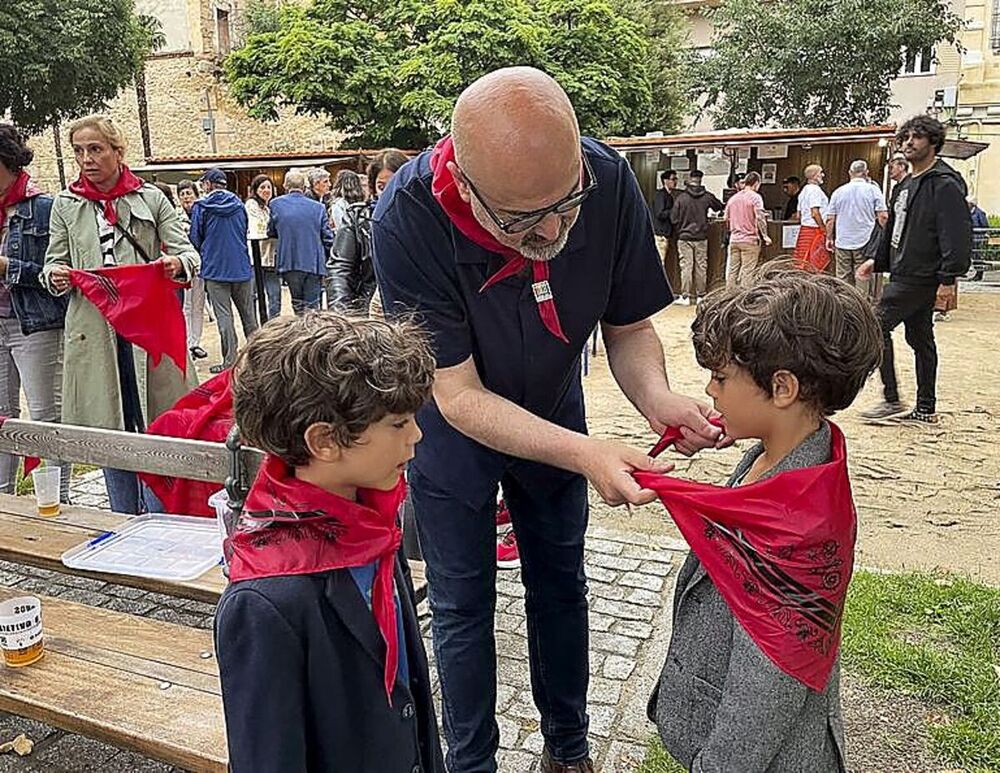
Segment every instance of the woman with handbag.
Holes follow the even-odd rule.
[[[56,197],[52,207],[49,244],[42,274],[42,282],[55,296],[70,293],[66,318],[62,418],[67,424],[140,432],[196,384],[193,364],[187,362],[188,379],[168,356],[154,367],[144,351],[117,335],[97,308],[71,287],[70,269],[91,269],[157,262],[168,277],[185,282],[197,275],[200,258],[185,235],[180,219],[163,194],[154,186],[136,177],[124,163],[126,143],[118,127],[105,116],[88,116],[69,125],[69,138],[81,176]],[[143,493],[136,473],[107,468],[104,473],[112,510],[132,514],[159,507],[157,501]],[[161,311],[150,309],[151,325]]]
[[[246,200],[245,205],[248,221],[248,239],[260,241],[260,249],[262,280],[267,302],[267,318],[272,319],[281,315],[281,279],[276,269],[276,239],[267,237],[267,228],[270,217],[269,203],[274,193],[273,183],[267,175],[262,174],[256,176],[250,184],[250,197]]]

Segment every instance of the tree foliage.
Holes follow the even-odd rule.
[[[954,44],[962,22],[947,0],[797,0],[793,2],[761,2],[757,0],[730,0],[709,12],[714,25],[713,52],[699,70],[700,89],[717,128],[777,125],[811,127],[883,124],[892,108],[890,82],[900,73],[903,50],[922,51],[937,45]]]
[[[689,46],[689,23],[674,0],[615,0],[622,13],[642,26],[648,43],[647,62],[652,98],[650,128],[667,132],[679,132],[692,113],[696,98],[695,77],[700,59]]]
[[[152,42],[135,17],[133,0],[3,0],[0,4],[0,115],[6,115],[24,130],[35,133],[63,120],[101,109],[136,77]]]
[[[468,84],[489,71],[509,65],[531,65],[548,71],[564,86],[574,103],[584,131],[600,136],[647,131],[654,115],[648,45],[643,22],[630,18],[609,0],[317,0],[307,5],[287,4],[269,12],[254,11],[260,22],[251,21],[243,46],[227,58],[224,68],[232,95],[257,118],[275,119],[281,106],[289,105],[301,112],[327,117],[332,127],[345,133],[349,145],[423,147],[445,132],[455,99]]]

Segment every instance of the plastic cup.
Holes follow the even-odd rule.
[[[60,503],[59,499],[61,478],[61,468],[57,466],[47,466],[34,470],[32,473],[38,513],[43,516],[57,516],[60,512]]]
[[[15,668],[29,665],[39,660],[44,655],[44,648],[40,599],[32,595],[14,598],[0,603],[0,649],[6,666]]]

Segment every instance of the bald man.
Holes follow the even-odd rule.
[[[518,541],[525,595],[531,685],[545,739],[542,771],[592,771],[587,742],[588,628],[584,544],[588,516],[587,480],[610,505],[648,503],[656,497],[634,483],[632,470],[667,469],[640,451],[615,441],[587,437],[580,369],[581,352],[591,332],[600,323],[612,372],[624,392],[658,434],[667,426],[684,427],[680,449],[687,453],[716,444],[720,433],[706,421],[710,408],[669,389],[661,344],[649,319],[673,300],[656,249],[646,205],[629,166],[613,150],[580,135],[573,106],[556,82],[536,69],[512,68],[494,72],[473,83],[459,98],[452,117],[452,134],[399,171],[378,203],[373,224],[375,268],[387,313],[416,312],[432,337],[438,366],[432,402],[417,417],[425,436],[410,467],[409,480],[429,582],[434,646],[441,682],[450,772],[496,771],[495,528],[496,492],[501,483]]]

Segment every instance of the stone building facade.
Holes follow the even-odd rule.
[[[341,138],[320,118],[297,115],[286,109],[277,122],[262,122],[251,118],[229,97],[221,73],[221,59],[240,41],[246,0],[137,0],[137,13],[153,15],[161,22],[167,44],[146,61],[146,85],[152,157],[256,154],[274,152],[313,152],[337,148]],[[144,162],[135,89],[129,86],[109,106],[108,114],[120,125],[129,142],[127,162],[137,166]],[[55,143],[51,130],[31,139],[36,156],[32,171],[43,188],[55,192],[60,186]],[[62,133],[63,164],[67,181],[77,175],[65,127]]]

